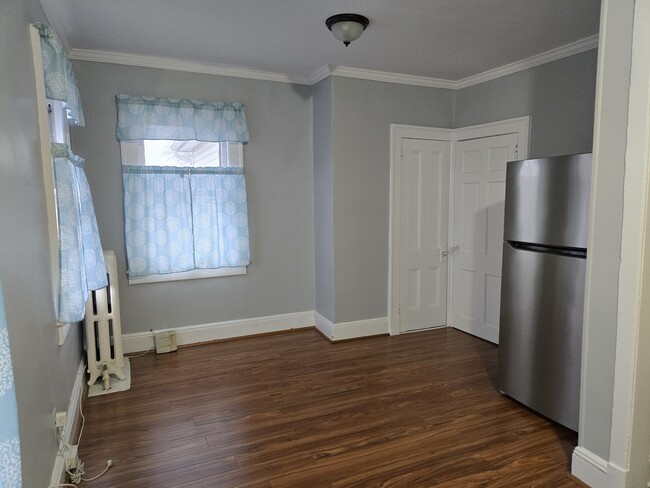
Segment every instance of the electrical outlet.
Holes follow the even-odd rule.
[[[65,467],[67,471],[71,471],[76,469],[78,464],[78,445],[74,445],[65,450]]]
[[[61,429],[65,427],[67,419],[67,416],[66,412],[56,412],[55,415],[55,428],[61,428]]]
[[[154,340],[156,352],[158,354],[171,352],[177,350],[177,342],[176,335],[175,331],[165,331],[154,335]]]

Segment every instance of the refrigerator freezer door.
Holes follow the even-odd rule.
[[[573,430],[578,430],[582,326],[586,259],[514,249],[509,243],[504,243],[499,355],[499,386],[502,392],[547,417]]]
[[[589,205],[591,167],[591,153],[532,160],[509,162],[507,166],[505,210],[504,241],[515,241],[560,247],[587,248],[587,233]]]

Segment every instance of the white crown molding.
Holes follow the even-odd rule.
[[[343,66],[338,66],[326,65],[316,71],[309,76],[310,81],[314,84],[329,76],[334,76],[361,79],[372,81],[386,82],[407,85],[429,87],[447,89],[455,89],[456,81],[412,75],[347,67]]]
[[[455,82],[455,89],[460,89],[475,85],[528,69],[598,47],[599,35],[594,35],[540,54],[468,77],[462,79]]]
[[[68,55],[69,59],[144,67],[224,76],[305,85],[311,84],[308,76],[292,75],[274,72],[258,70],[243,67],[214,64],[163,57],[147,56],[125,53],[106,51],[78,49],[73,48]]]
[[[309,75],[309,79],[312,86],[323,80],[331,76],[333,66],[328,65],[324,65]]]
[[[333,76],[426,87],[457,90],[482,83],[592,49],[598,47],[598,35],[589,37],[528,58],[456,81],[420,76],[331,65],[325,65],[307,76],[286,74],[252,69],[243,67],[222,65],[162,57],[147,56],[107,51],[76,49],[70,49],[69,58],[75,60],[109,63],[216,75],[306,85],[313,85],[328,77]]]

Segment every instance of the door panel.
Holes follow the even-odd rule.
[[[446,141],[438,141],[415,139],[402,139],[402,157],[400,169],[401,194],[400,271],[400,330],[403,332],[446,325],[447,290],[447,258],[450,143]]]
[[[506,167],[507,161],[515,159],[518,134],[514,133],[457,142],[454,154],[454,202],[453,206],[452,267],[451,325],[461,330],[498,344],[498,333],[500,298]]]

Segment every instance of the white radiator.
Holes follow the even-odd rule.
[[[92,386],[101,376],[104,390],[109,390],[109,379],[111,374],[123,381],[126,376],[124,370],[124,360],[122,344],[117,267],[114,251],[103,251],[108,277],[108,284],[105,288],[91,292],[86,304],[85,319],[89,378],[88,385]]]

